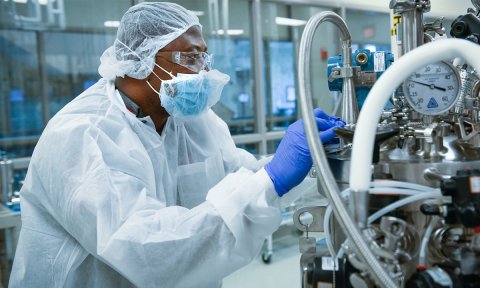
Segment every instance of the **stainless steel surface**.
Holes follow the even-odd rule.
[[[451,176],[448,174],[442,174],[435,168],[431,167],[424,170],[423,173],[424,179],[428,181],[429,182],[438,181],[447,180],[451,179]]]
[[[469,168],[476,169],[480,169],[480,162],[478,161],[459,162],[455,161],[445,161],[434,163],[422,162],[424,163],[414,163],[406,161],[404,162],[395,161],[382,166],[382,170],[390,172],[397,180],[415,183],[430,186],[437,188],[441,185],[439,179],[426,179],[424,175],[425,171],[429,169],[438,171],[439,175],[455,175],[456,171]],[[408,165],[408,169],[404,169],[406,165]]]
[[[18,189],[19,186],[23,185],[23,180],[16,183],[15,172],[19,170],[26,170],[28,167],[30,161],[30,157],[20,158],[8,159],[4,156],[0,161],[0,205],[5,205],[9,208],[16,209],[20,203],[20,195]]]
[[[324,232],[323,221],[324,215],[326,210],[326,206],[316,206],[314,207],[304,207],[296,210],[293,216],[293,221],[296,228],[301,231],[306,232]]]
[[[349,207],[354,223],[356,223],[359,228],[362,229],[366,228],[368,224],[368,218],[369,196],[368,191],[351,191],[349,202],[350,207]]]
[[[21,216],[19,211],[13,211],[5,206],[0,204],[0,229],[3,229],[15,227],[20,227],[21,225]]]
[[[312,103],[310,77],[310,63],[311,49],[314,33],[317,27],[322,23],[326,21],[331,22],[341,27],[342,35],[348,35],[348,30],[343,20],[336,14],[332,12],[322,12],[311,17],[307,23],[302,36],[299,53],[299,85],[300,105],[304,121],[305,129],[309,145],[311,151],[315,166],[320,168],[323,172],[318,174],[321,191],[324,191],[331,202],[332,207],[341,227],[351,241],[351,245],[355,247],[356,252],[360,258],[367,265],[369,274],[376,283],[383,287],[397,287],[376,257],[370,250],[368,245],[363,238],[360,232],[348,214],[347,209],[339,195],[338,187],[334,178],[329,168],[326,156],[319,138],[314,120]]]
[[[480,10],[480,0],[471,0],[472,3],[477,10]]]
[[[480,80],[478,80],[474,83],[472,91],[472,96],[475,97],[480,97]]]
[[[358,108],[356,95],[355,92],[355,88],[353,84],[353,78],[351,73],[349,76],[345,76],[343,83],[341,105],[341,117],[346,123],[351,124],[355,124],[357,120],[359,112]]]
[[[430,11],[430,1],[424,0],[391,0],[389,6],[396,13],[402,16],[401,30],[402,50],[402,55],[405,54],[423,44],[424,36],[423,13]]]
[[[376,195],[368,198],[367,191],[350,191],[349,203],[351,219],[345,211],[345,205],[339,198],[331,179],[332,174],[341,190],[349,187],[349,173],[355,173],[354,169],[350,170],[350,148],[347,144],[339,147],[328,146],[328,160],[331,170],[325,169],[325,154],[316,136],[311,110],[309,72],[308,68],[311,31],[315,25],[307,23],[302,40],[299,65],[305,69],[299,73],[301,106],[308,140],[315,166],[324,173],[317,173],[320,190],[329,198],[339,225],[330,225],[340,227],[349,239],[342,246],[349,263],[362,272],[349,277],[358,286],[368,286],[371,279],[379,287],[391,285],[405,286],[405,282],[415,273],[418,264],[424,265],[429,269],[441,264],[447,264],[463,275],[479,275],[480,259],[480,237],[476,237],[473,228],[480,220],[472,215],[478,215],[478,206],[480,186],[480,131],[480,83],[472,68],[456,60],[455,67],[446,62],[450,72],[446,74],[443,68],[430,65],[424,69],[424,82],[420,82],[416,72],[411,81],[421,85],[422,89],[413,90],[429,105],[419,112],[412,109],[405,100],[405,94],[399,93],[392,108],[382,114],[377,130],[382,126],[395,127],[395,133],[389,134],[377,144],[378,160],[371,168],[375,182],[369,190]],[[401,28],[405,53],[422,45],[424,28],[437,33],[443,33],[439,20],[424,27],[422,14],[430,9],[430,1],[414,0],[393,0],[389,3],[396,13],[401,14],[404,21]],[[330,255],[337,255],[338,244],[334,238],[329,244]],[[368,211],[379,217],[379,221],[366,225]],[[335,71],[341,77],[350,75],[348,68]],[[463,92],[453,94],[460,84]],[[447,96],[438,91],[452,92]],[[440,221],[428,221],[432,216]],[[436,89],[436,96],[428,89]],[[318,18],[314,24],[322,23]],[[462,73],[461,82],[458,71]]]
[[[413,9],[402,13],[402,50],[404,54],[408,53],[410,51],[423,44],[423,13],[417,9]]]
[[[434,22],[426,23],[424,24],[424,28],[425,32],[434,32],[442,36],[443,35],[445,34],[445,28],[443,27],[443,23],[444,17],[440,17],[436,19],[435,18]],[[425,35],[430,35],[426,33],[425,33]],[[433,38],[432,36],[432,40],[434,40]]]
[[[353,70],[351,66],[352,62],[351,37],[345,22],[341,21],[336,21],[336,26],[340,29],[342,36],[342,52],[343,78],[344,78],[342,90],[341,109],[341,118],[348,124],[352,124],[356,123],[359,113],[353,80]]]
[[[265,87],[263,69],[262,65],[254,65],[255,89],[255,94],[257,97],[255,110],[256,124],[256,131],[263,137],[266,133],[265,105],[266,107],[265,97],[260,97],[260,95],[264,95],[264,89]],[[262,36],[261,25],[253,25],[253,57],[255,63],[263,63],[263,49],[262,42],[263,44]],[[253,0],[252,3],[251,15],[254,23],[261,23],[261,0]],[[262,155],[267,154],[267,144],[265,139],[260,139],[259,144],[258,153]]]
[[[316,239],[317,238],[309,236],[311,237],[306,236],[308,237],[300,237],[299,242],[299,246],[301,254],[302,253],[315,253],[316,251]]]
[[[5,137],[1,139],[0,140],[0,146],[2,149],[6,149],[15,146],[29,145],[33,145],[37,143],[40,137],[41,136],[24,136],[22,137]]]
[[[13,163],[13,169],[17,170],[26,169],[28,168],[31,158],[32,157],[24,157],[20,158],[15,158],[11,159]]]
[[[39,66],[39,75],[41,86],[41,101],[43,126],[44,127],[46,126],[51,117],[50,113],[49,96],[49,90],[47,68],[48,64],[47,63],[45,49],[45,33],[41,33],[40,31],[35,32],[37,40],[37,54],[39,58],[38,64]]]
[[[14,174],[13,164],[12,160],[7,159],[3,159],[1,160],[0,161],[0,182],[1,196],[0,203],[4,203],[8,202],[12,198],[14,190],[13,185],[14,181],[14,177],[13,172]]]
[[[429,245],[429,251],[433,259],[447,263],[452,263],[452,264],[456,261],[461,261],[461,255],[460,251],[462,247],[458,245],[458,239],[461,239],[467,231],[461,226],[452,226],[448,225],[440,227],[433,232]]]
[[[478,78],[472,69],[461,68],[459,72],[460,81],[461,85],[460,93],[459,97],[460,97],[455,108],[454,112],[460,115],[468,113],[466,105],[466,100],[470,98],[470,99],[478,97],[478,91],[475,91],[475,86],[478,81]]]

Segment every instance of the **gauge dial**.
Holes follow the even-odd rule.
[[[460,77],[454,66],[443,61],[428,65],[412,74],[405,82],[405,94],[408,102],[414,110],[422,114],[431,115],[438,115],[447,111],[456,103],[460,90]]]

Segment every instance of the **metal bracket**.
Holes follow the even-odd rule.
[[[301,208],[294,213],[293,218],[293,222],[296,228],[303,232],[307,232],[307,227],[309,232],[324,232],[323,221],[326,209],[326,206],[314,206],[312,207],[305,207]],[[307,220],[309,223],[305,223]]]
[[[358,66],[352,66],[348,67],[339,67],[333,68],[331,73],[329,76],[330,79],[346,78],[350,78],[352,77],[361,71],[361,68]]]

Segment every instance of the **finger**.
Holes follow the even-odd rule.
[[[331,140],[336,136],[334,131],[334,127],[332,127],[320,133],[320,136],[322,143],[326,143]]]
[[[319,118],[315,118],[317,125],[317,127],[319,131],[323,131],[335,126],[335,122],[324,119]]]
[[[338,127],[343,127],[347,124],[342,120],[336,120],[335,122],[335,126]]]
[[[314,112],[315,117],[316,117],[324,119],[329,119],[329,115],[324,112],[321,108],[316,108],[315,107]]]
[[[328,120],[337,120],[340,118],[332,116],[331,116],[327,114],[320,108],[316,108],[315,110],[314,108],[314,113],[315,117]]]

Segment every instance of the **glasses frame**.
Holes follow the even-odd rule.
[[[156,54],[155,57],[161,57],[171,62],[186,68],[193,72],[199,73],[201,71],[206,69],[211,71],[213,62],[213,55],[206,52],[194,52],[172,51],[161,51]]]

